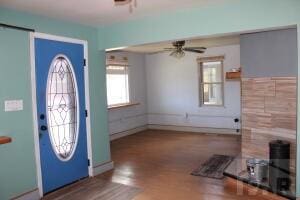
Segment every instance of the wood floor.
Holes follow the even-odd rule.
[[[241,199],[244,200],[249,199],[253,200],[260,199],[278,199],[269,197],[266,194],[260,195],[261,191],[258,191],[252,188],[250,192],[244,191],[247,187],[237,190],[236,181],[226,179],[220,180],[189,175],[193,170],[198,167],[213,154],[219,154],[236,156],[241,152],[241,147],[240,136],[218,135],[210,134],[188,133],[169,131],[158,131],[150,130],[129,136],[111,142],[112,159],[115,165],[115,169],[86,181],[93,183],[79,183],[72,188],[65,188],[51,195],[51,194],[45,199],[54,199],[107,200],[107,198],[100,198],[103,193],[108,196],[110,200],[201,200]],[[112,182],[118,186],[108,187],[98,191],[87,187],[91,184],[96,187],[94,183],[95,179],[104,181],[108,186]],[[131,196],[128,198],[121,192],[116,191],[120,184],[130,187],[124,191],[133,191],[134,197]],[[75,197],[69,194],[66,196],[66,192],[77,195]],[[89,196],[92,192],[94,197]],[[114,193],[113,195],[108,193]]]
[[[93,177],[95,178],[90,178],[82,180],[49,194],[44,197],[43,200],[132,200],[140,191],[140,189],[131,186],[127,186],[122,184],[114,183],[110,181],[106,181],[98,177]]]
[[[258,199],[257,197],[237,194],[236,189],[226,186],[225,180],[219,180],[193,176],[189,174],[202,163],[214,154],[235,155],[239,154],[241,150],[240,136],[216,135],[190,133],[186,133],[170,131],[159,131],[149,130],[144,132],[129,136],[113,141],[111,145],[112,153],[112,159],[115,164],[115,169],[102,175],[101,178],[115,182],[136,187],[141,188],[141,192],[133,199],[138,200],[191,200],[206,199],[210,200],[227,199]]]

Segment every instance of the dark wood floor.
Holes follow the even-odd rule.
[[[241,146],[240,137],[236,136],[176,132],[172,131],[158,131],[150,130],[113,141],[111,145],[112,153],[112,158],[115,163],[115,169],[105,174],[101,175],[102,178],[123,184],[141,188],[142,192],[135,197],[136,200],[145,200],[149,199],[160,200],[169,200],[216,199],[245,199],[245,197],[236,194],[236,190],[226,189],[225,184],[225,180],[220,180],[191,176],[190,173],[202,163],[214,154],[236,155],[240,153]]]

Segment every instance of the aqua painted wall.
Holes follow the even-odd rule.
[[[0,28],[0,83],[1,87],[0,94],[0,135],[7,135],[13,137],[13,143],[0,146],[0,199],[5,200],[37,188],[36,168],[34,152],[32,103],[31,99],[29,34],[25,32]],[[81,39],[88,41],[89,49],[90,102],[91,106],[90,114],[91,118],[92,145],[93,151],[93,166],[110,161],[110,156],[109,139],[107,125],[106,92],[105,85],[104,51],[98,51],[97,46],[98,42],[97,31],[95,28],[59,21],[0,8],[0,22],[5,23],[33,28],[40,32]],[[24,103],[24,110],[19,112],[4,112],[4,100],[11,99],[23,99]]]
[[[102,26],[98,28],[98,48],[103,49],[120,47],[136,45],[170,40],[228,34],[233,33],[248,32],[256,30],[263,30],[272,28],[298,26],[298,73],[300,76],[300,52],[299,48],[300,44],[300,0],[227,0],[226,3],[217,5],[191,9],[168,13],[153,17],[148,17],[121,23],[117,23],[112,25]],[[300,145],[297,145],[297,196],[300,196]],[[298,80],[298,106],[300,106],[300,84]],[[298,117],[298,127],[297,136],[300,136],[300,117]],[[297,137],[298,144],[300,144],[300,137]],[[300,116],[300,111],[298,108],[298,116]]]
[[[13,143],[0,146],[0,156],[1,160],[0,169],[0,199],[6,199],[24,191],[29,191],[36,188],[36,172],[34,152],[33,148],[34,144],[33,136],[32,109],[30,91],[29,49],[28,42],[28,34],[22,32],[6,30],[0,30],[0,57],[1,62],[0,69],[0,82],[1,86],[0,95],[0,135],[10,135],[13,139]],[[4,101],[11,99],[24,99],[24,111],[18,112],[4,113]]]
[[[212,35],[225,34],[270,28],[285,26],[296,25],[300,19],[300,0],[227,0],[226,3],[204,7],[183,10],[175,12],[168,12],[158,16],[134,20],[123,23],[122,22],[111,25],[103,26],[99,27],[99,49],[128,46],[162,41]]]
[[[0,8],[0,22],[33,28],[40,32],[72,37],[87,40],[89,44],[90,81],[92,136],[94,165],[110,160],[109,142],[107,126],[107,118],[105,86],[105,57],[103,49],[124,46],[128,46],[169,40],[203,36],[207,36],[230,33],[280,27],[300,24],[300,0],[227,0],[226,4],[197,8],[169,13],[154,17],[146,17],[142,19],[100,27],[96,30],[90,27],[59,21]],[[28,34],[22,32],[5,30],[0,29],[0,39],[0,135],[7,135],[12,136],[14,140],[12,144],[0,146],[0,199],[6,199],[36,188],[36,173],[34,156],[30,80],[29,45]],[[3,103],[4,99],[24,99],[24,111],[13,113],[3,113]],[[300,167],[297,167],[297,179],[300,183]],[[300,121],[298,117],[298,136],[300,133]],[[298,195],[300,195],[300,184],[297,184]],[[300,47],[300,32],[298,32],[298,44]],[[298,148],[298,158],[300,155],[300,148]],[[298,66],[300,66],[300,59],[298,59]],[[297,137],[299,145],[300,137]],[[297,165],[300,166],[300,158]]]

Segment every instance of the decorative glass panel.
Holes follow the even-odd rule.
[[[69,60],[64,56],[57,56],[53,61],[49,71],[47,83],[47,116],[49,129],[49,133],[52,146],[55,152],[59,159],[64,160],[70,159],[75,151],[78,135],[78,108],[77,91],[77,87],[75,77],[72,70],[72,66]]]

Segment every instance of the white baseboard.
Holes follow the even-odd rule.
[[[190,132],[203,133],[222,134],[237,135],[241,135],[241,133],[236,131],[235,129],[217,128],[196,127],[183,126],[167,125],[149,124],[148,127],[148,129],[161,130],[166,130],[179,131]]]
[[[37,200],[41,199],[39,192],[39,190],[38,189],[34,189],[34,190],[24,193],[16,197],[10,199],[13,200]]]
[[[201,127],[180,126],[172,125],[165,125],[153,124],[149,124],[147,125],[135,128],[125,131],[117,133],[112,134],[110,135],[110,139],[111,141],[114,140],[130,135],[149,129],[160,130],[166,130],[179,131],[188,132],[203,133],[222,134],[237,135],[241,135],[241,132],[236,132],[236,129],[217,128]]]
[[[117,139],[130,135],[143,131],[148,129],[148,126],[146,125],[138,127],[132,129],[121,132],[111,134],[110,137],[110,139],[111,141]]]
[[[113,161],[109,161],[111,162],[104,163],[96,166],[93,166],[93,176],[96,176],[103,173],[113,169],[114,168],[114,164]]]

